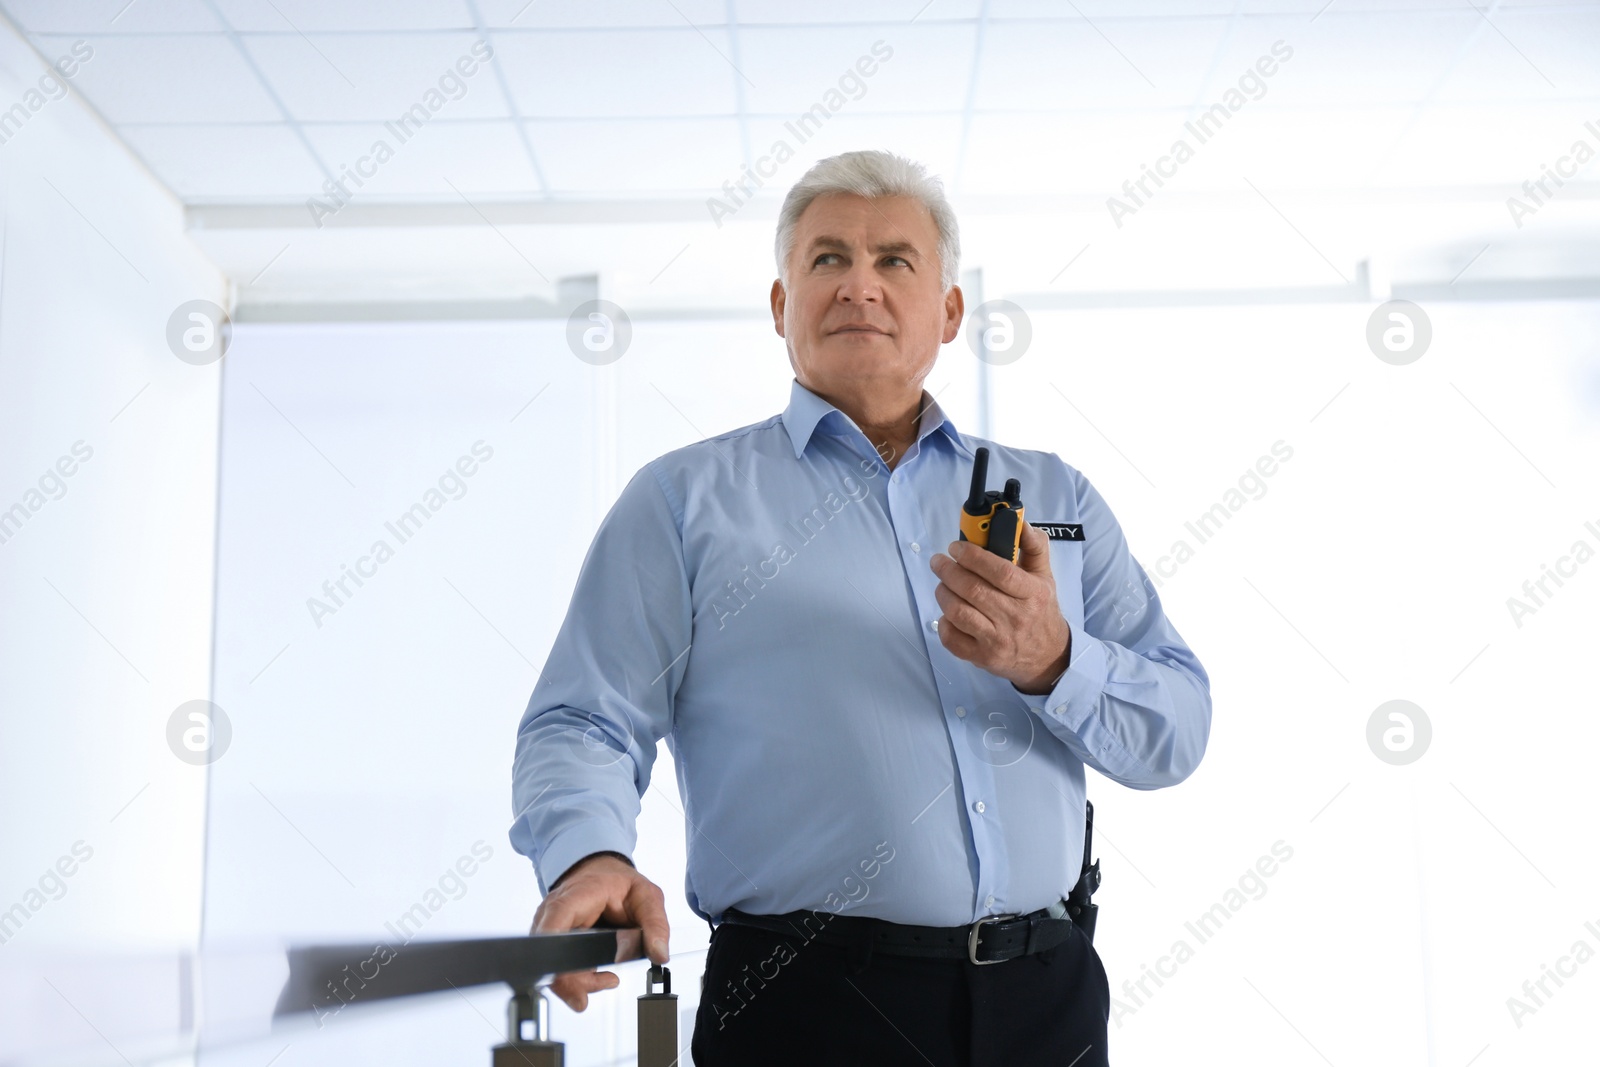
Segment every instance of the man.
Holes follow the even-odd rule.
[[[659,456],[634,476],[598,530],[548,662],[518,729],[511,842],[533,860],[544,895],[533,928],[543,933],[606,923],[642,926],[651,960],[667,960],[664,894],[628,861],[659,738],[669,739],[688,825],[687,899],[713,929],[692,1048],[696,1064],[1105,1064],[1109,986],[1097,953],[1061,907],[1081,872],[1086,764],[1132,789],[1170,787],[1194,772],[1208,742],[1209,678],[1165,615],[1106,503],[1086,478],[1054,454],[1010,448],[961,434],[921,385],[963,319],[957,224],[936,178],[887,152],[855,152],[819,161],[788,194],[780,216],[771,312],[796,376],[783,414]],[[1019,564],[956,539],[978,445],[990,448],[990,484],[1018,477],[1030,525],[1023,526]],[[576,1011],[618,977],[592,971],[560,977],[551,987]]]

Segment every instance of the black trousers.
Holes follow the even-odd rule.
[[[834,945],[725,922],[713,931],[691,1047],[695,1067],[864,1064],[948,1067],[1106,1067],[1110,992],[1106,973],[1087,935],[1074,926],[1074,936],[1053,949],[996,964],[978,966],[965,959],[917,959]]]

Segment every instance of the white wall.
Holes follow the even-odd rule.
[[[1173,620],[1211,675],[1214,716],[1208,755],[1195,775],[1176,789],[1137,794],[1089,776],[1104,876],[1097,943],[1119,1002],[1110,1044],[1114,1060],[1170,1064],[1222,1046],[1239,1062],[1296,1063],[1332,1062],[1465,1064],[1492,1044],[1479,1063],[1563,1062],[1592,1041],[1593,976],[1580,973],[1517,1027],[1506,1001],[1599,925],[1593,893],[1600,866],[1591,847],[1592,755],[1600,741],[1589,674],[1600,615],[1600,564],[1585,564],[1519,627],[1506,602],[1580,540],[1600,548],[1600,504],[1594,472],[1600,449],[1600,305],[1593,301],[1460,303],[1428,303],[1433,342],[1417,362],[1394,367],[1366,347],[1367,304],[1039,312],[1033,318],[1033,347],[1013,364],[995,368],[996,435],[1023,446],[1052,449],[1086,473],[1110,503]],[[1367,748],[1367,721],[1382,702],[1413,701],[1432,722],[1432,742],[1417,762],[1391,767]],[[1225,927],[1202,943],[1187,926],[1235,891]],[[1239,882],[1280,839],[1294,854],[1267,876]],[[1203,541],[1187,526],[1221,502],[1232,515]],[[1240,482],[1279,441],[1293,453],[1267,476]],[[1180,940],[1195,954],[1177,963]]]
[[[60,99],[33,95],[46,68],[33,50],[0,21],[0,110],[20,103],[0,152],[0,194],[4,201],[3,289],[0,293],[0,513],[20,503],[0,549],[0,910],[24,904],[1,952],[45,954],[66,944],[100,949],[192,946],[198,936],[204,770],[176,759],[166,740],[168,718],[180,703],[209,695],[219,366],[196,367],[177,359],[165,341],[169,315],[193,298],[226,303],[226,281],[184,237],[181,207],[70,92]],[[0,1004],[0,1032],[19,1020],[95,1035],[61,999],[39,985],[37,1001]],[[86,861],[36,895],[41,877],[77,844]],[[60,485],[40,478],[76,447],[84,459]]]
[[[1211,671],[1216,711],[1211,752],[1195,777],[1176,790],[1137,794],[1090,776],[1105,878],[1098,945],[1123,1006],[1113,1031],[1119,1058],[1167,1062],[1205,1045],[1248,1042],[1269,1062],[1297,1041],[1275,1005],[1338,1063],[1382,1047],[1391,1061],[1467,1061],[1488,1042],[1555,1057],[1579,1040],[1580,992],[1513,1027],[1504,1000],[1581,935],[1594,857],[1571,847],[1596,737],[1581,672],[1600,595],[1584,569],[1519,628],[1505,601],[1600,519],[1588,474],[1600,435],[1599,307],[1578,302],[1432,304],[1433,347],[1411,366],[1384,364],[1365,346],[1366,304],[1037,312],[1031,349],[993,372],[996,438],[1059,453],[1106,495],[1175,622]],[[566,351],[560,322],[247,327],[227,368],[217,693],[238,726],[236,746],[216,766],[207,935],[354,939],[379,934],[480,837],[495,851],[460,899],[444,904],[422,936],[502,932],[523,927],[537,900],[531,870],[505,843],[511,736],[597,522],[624,476],[666,449],[773,414],[787,398],[788,367],[766,323],[640,323],[624,360],[592,368]],[[358,1047],[413,1061],[491,1040],[501,993],[435,1000],[378,1027],[350,1018],[294,1049],[301,1063],[334,1062]],[[705,930],[682,902],[683,826],[664,746],[640,822],[639,865],[667,891],[681,1007],[693,1007]],[[496,452],[418,536],[318,627],[305,604],[480,437]],[[581,1017],[556,1006],[557,1029],[575,1063],[604,1064],[629,1050],[639,967]],[[1410,766],[1385,765],[1366,747],[1366,721],[1382,701],[1416,701],[1434,725],[1428,753]],[[929,382],[962,427],[971,425],[973,358],[961,339],[946,348]],[[1196,953],[1148,997],[1126,992],[1181,939]],[[1233,918],[1204,944],[1185,926],[1222,901]],[[1230,498],[1228,523],[1202,543],[1185,525]],[[1293,857],[1241,888],[1240,879],[1281,840]],[[1228,498],[1280,441],[1293,456]],[[1527,910],[1517,922],[1489,918],[1502,894]],[[277,1050],[262,1045],[218,1057],[231,1066]],[[1163,562],[1181,540],[1195,552],[1185,563]],[[1371,1000],[1351,1016],[1352,989]]]
[[[225,378],[216,697],[236,725],[235,744],[214,766],[206,913],[208,947],[281,936],[301,940],[396,939],[386,927],[428,896],[451,866],[482,842],[474,875],[446,885],[419,937],[492,936],[526,931],[539,898],[531,863],[509,845],[511,764],[516,727],[565,613],[585,550],[621,485],[647,460],[679,445],[772,415],[787,403],[791,371],[770,323],[658,323],[636,326],[632,346],[618,364],[592,367],[567,350],[565,321],[241,327]],[[347,1062],[355,1047],[395,1062],[429,1062],[493,1044],[506,994],[493,988],[422,1000],[400,1017],[376,1023],[355,1012],[294,1045],[299,1064]],[[674,988],[692,1009],[708,931],[684,902],[684,830],[670,756],[663,743],[639,827],[638,865],[665,890],[674,933]],[[624,966],[624,988],[576,1016],[557,1001],[554,1026],[574,1065],[606,1063],[632,1048],[642,964]],[[384,525],[411,507],[481,441],[474,473],[447,490],[437,514],[402,543]],[[395,551],[327,615],[307,607],[381,538]],[[258,1064],[282,1046],[279,1041],[206,1054],[209,1064]]]

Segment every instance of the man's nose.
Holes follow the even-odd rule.
[[[882,296],[882,288],[879,280],[869,266],[855,266],[840,280],[839,297],[843,302],[873,302],[880,301]]]

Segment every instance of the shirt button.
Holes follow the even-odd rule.
[[[995,901],[995,897],[991,894],[986,897],[985,904],[985,908],[993,908]]]
[[[985,810],[985,805],[983,801],[980,800],[974,803],[974,810],[981,815]]]
[[[920,544],[916,542],[912,542],[910,546],[914,553],[920,553]]]
[[[958,718],[964,718],[967,713],[967,709],[963,706],[957,706],[955,709],[955,713]]]
[[[929,621],[927,625],[930,630],[936,633],[938,630],[938,620],[934,619]]]

